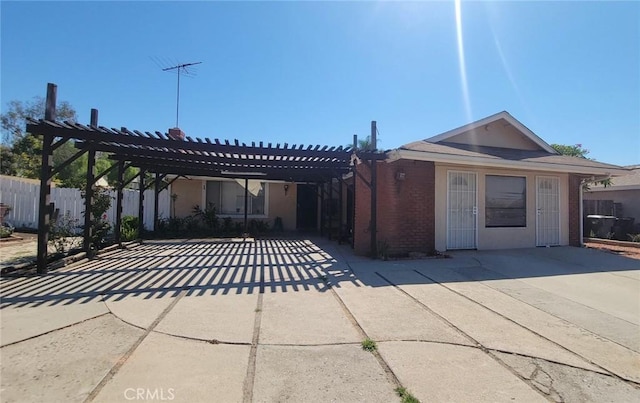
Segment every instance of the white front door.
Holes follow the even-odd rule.
[[[447,223],[447,249],[475,249],[477,246],[476,240],[477,214],[477,178],[476,173],[470,172],[448,171]]]
[[[560,210],[559,181],[559,177],[552,177],[540,176],[536,178],[536,207],[537,211],[536,226],[536,242],[537,246],[552,246],[560,244]]]

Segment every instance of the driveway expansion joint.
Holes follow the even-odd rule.
[[[580,354],[573,351],[567,347],[543,335],[538,332],[527,327],[506,316],[455,290],[445,285],[434,280],[428,276],[416,270],[413,271],[422,276],[455,294],[490,311],[508,321],[520,327],[572,354],[584,361],[596,367],[601,369],[603,374],[608,375],[621,381],[629,383],[633,385],[638,385],[638,383],[632,380],[619,375],[596,363]],[[585,329],[556,316],[543,311],[539,308],[525,302],[519,300],[510,295],[498,290],[497,291],[515,300],[523,303],[533,308],[558,319],[564,322],[568,325],[579,328],[581,330],[592,334],[589,330]],[[597,337],[605,339],[617,345],[622,345],[599,335]],[[481,282],[479,283],[484,286],[493,290],[495,289]],[[621,346],[631,351],[633,351],[625,346]],[[563,363],[558,363],[562,365],[567,365]]]
[[[444,321],[474,343],[475,343],[476,347],[486,354],[503,367],[526,384],[535,391],[546,397],[533,383],[532,381],[522,376],[516,371],[501,360],[486,347],[481,343],[470,335],[439,314],[430,309],[429,307],[388,279],[378,272],[376,274],[392,286],[398,290],[404,295],[412,300],[422,308]],[[417,273],[433,282],[449,290],[450,289],[437,282],[425,275],[415,270],[413,271]]]
[[[100,382],[92,390],[84,401],[86,403],[93,401],[104,387],[115,375],[127,361],[135,351],[155,328],[167,315],[175,306],[186,293],[184,289],[163,311],[153,322],[128,350],[116,363]]]

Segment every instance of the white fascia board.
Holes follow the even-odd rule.
[[[586,167],[572,165],[551,163],[515,161],[480,157],[436,153],[408,150],[395,149],[388,153],[388,163],[401,159],[428,161],[461,165],[484,167],[490,167],[529,170],[558,172],[591,175],[606,175],[619,176],[628,174],[628,170],[622,169]]]
[[[437,143],[465,132],[477,129],[501,119],[504,119],[518,130],[524,135],[544,150],[553,154],[559,154],[556,150],[511,115],[506,110],[493,115],[446,132],[436,136],[424,140],[431,143]]]
[[[524,134],[531,140],[546,151],[550,153],[558,155],[558,151],[557,151],[541,138],[519,121],[507,112],[505,110],[505,119],[516,128]]]
[[[624,185],[620,186],[612,185],[613,186],[601,187],[602,186],[594,187],[590,188],[590,190],[585,192],[586,193],[595,192],[614,191],[635,190],[640,190],[640,185]]]

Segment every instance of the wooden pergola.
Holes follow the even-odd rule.
[[[341,181],[344,175],[354,170],[354,156],[367,163],[385,158],[384,153],[358,150],[354,147],[307,146],[283,144],[245,143],[186,137],[183,141],[161,132],[142,132],[135,130],[108,128],[98,125],[98,111],[92,108],[90,125],[66,121],[56,121],[55,116],[57,85],[48,83],[46,102],[45,118],[41,120],[28,120],[26,132],[41,136],[43,141],[39,205],[37,273],[47,273],[47,248],[52,210],[50,203],[51,179],[59,171],[86,153],[88,157],[85,195],[84,244],[85,250],[90,251],[93,188],[97,179],[117,169],[117,185],[115,235],[115,243],[120,243],[120,226],[122,215],[123,188],[132,181],[124,181],[124,171],[129,167],[139,168],[139,235],[143,229],[143,191],[153,186],[155,193],[154,216],[154,231],[158,221],[158,194],[180,176],[197,176],[242,179],[279,180],[293,182],[314,183],[318,185],[318,197],[324,199],[327,192],[332,198],[334,177]],[[73,140],[78,152],[58,166],[53,167],[53,151],[69,140]],[[106,171],[95,174],[96,152],[109,153],[114,163]],[[371,249],[375,252],[375,190],[372,193]],[[144,179],[147,173],[154,174],[154,180],[146,185]],[[373,174],[371,180],[367,185],[374,190],[376,185]],[[372,122],[372,136],[375,145],[375,122]],[[330,184],[326,192],[324,184]],[[168,175],[172,175],[172,180],[167,180]],[[354,146],[358,141],[354,135]],[[245,207],[245,226],[247,211]]]

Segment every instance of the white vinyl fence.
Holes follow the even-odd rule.
[[[0,202],[10,206],[12,210],[4,219],[18,228],[28,228],[37,229],[38,224],[39,184],[19,178],[4,176],[0,176]],[[84,200],[81,196],[80,190],[71,188],[56,188],[51,188],[51,195],[50,200],[61,215],[68,214],[83,224]],[[123,193],[123,215],[138,216],[139,191],[135,190],[125,189]],[[153,229],[154,190],[150,189],[144,192],[144,224],[147,229]],[[160,218],[168,218],[170,210],[170,192],[166,189],[159,194],[158,213]],[[114,225],[116,214],[116,190],[111,190],[112,204],[107,213],[107,220]]]

